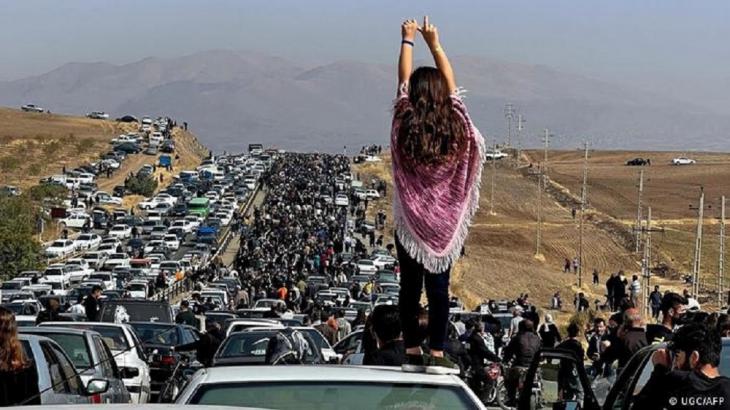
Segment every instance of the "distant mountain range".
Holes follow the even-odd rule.
[[[371,143],[387,144],[390,121],[390,105],[396,89],[395,67],[354,61],[341,61],[313,67],[260,53],[214,50],[171,59],[150,58],[124,65],[101,63],[69,63],[45,74],[12,81],[0,82],[0,105],[17,106],[33,102],[57,113],[82,114],[95,110],[107,111],[111,115],[166,115],[187,122],[203,143],[216,150],[241,150],[250,142],[260,142],[290,150],[312,150],[340,152],[345,145],[352,148]],[[555,134],[552,143],[554,147],[573,148],[588,139],[595,148],[706,150],[726,150],[730,116],[722,116],[699,106],[560,71],[547,67],[467,57],[453,57],[458,84],[468,90],[466,101],[474,121],[484,134],[505,141],[504,105],[509,102],[520,108],[528,123],[522,146],[538,146],[543,127]]]

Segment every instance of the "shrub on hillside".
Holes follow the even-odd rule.
[[[40,244],[35,237],[35,227],[38,216],[37,207],[25,196],[11,197],[0,197],[0,280],[5,280],[13,277],[23,270],[35,270],[40,268],[43,262]]]
[[[156,179],[152,177],[146,176],[134,176],[127,179],[125,183],[125,189],[132,194],[147,196],[152,196],[156,189],[158,184]]]

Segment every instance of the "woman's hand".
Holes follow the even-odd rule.
[[[414,41],[416,34],[419,29],[418,24],[415,19],[410,19],[403,22],[401,27],[402,35],[402,40]]]
[[[439,45],[438,31],[436,26],[429,23],[429,19],[428,16],[424,16],[423,26],[418,28],[418,30],[422,35],[426,43],[431,50],[436,49]]]

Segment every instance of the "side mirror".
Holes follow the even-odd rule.
[[[124,367],[120,369],[121,378],[126,379],[130,379],[136,377],[138,377],[140,373],[138,368],[128,367]]]
[[[91,379],[87,385],[86,391],[88,395],[92,395],[105,393],[109,387],[109,381],[102,379]]]

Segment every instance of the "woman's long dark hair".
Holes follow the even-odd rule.
[[[398,144],[404,152],[418,163],[425,164],[438,164],[450,161],[464,146],[466,130],[454,111],[450,98],[450,92],[442,75],[435,67],[420,67],[412,73],[409,82],[409,99],[411,103],[410,108],[401,113],[401,123],[398,136]]]
[[[9,372],[21,370],[26,367],[28,363],[21,344],[17,337],[17,323],[12,312],[4,308],[0,307],[0,371]]]

